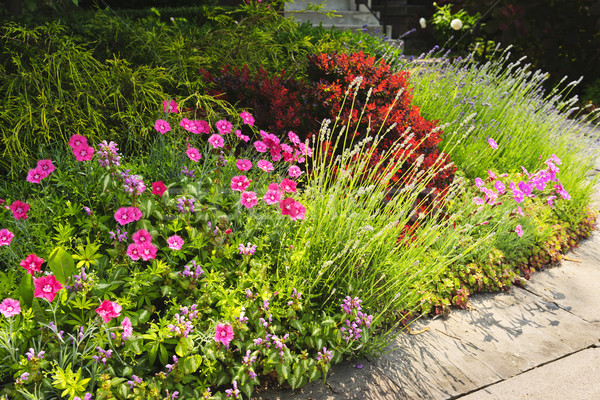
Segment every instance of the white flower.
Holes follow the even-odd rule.
[[[425,17],[424,19],[423,17],[419,19],[419,23],[422,29],[425,29],[426,27],[426,22]]]
[[[462,21],[459,19],[453,19],[450,24],[451,27],[455,30],[460,30],[463,26]]]

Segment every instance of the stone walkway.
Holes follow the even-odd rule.
[[[286,391],[263,393],[256,399],[312,399],[316,400],[381,399],[407,400],[418,399],[462,399],[466,400],[515,399],[600,399],[600,232],[596,230],[589,239],[583,241],[558,265],[535,274],[524,288],[513,288],[507,292],[474,296],[471,300],[472,310],[455,310],[446,318],[425,319],[413,324],[412,331],[427,330],[417,335],[400,334],[388,348],[388,352],[380,358],[342,364],[332,368],[325,386],[321,381],[311,383],[295,393]],[[600,189],[594,199],[595,208],[600,204]]]

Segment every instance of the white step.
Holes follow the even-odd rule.
[[[308,9],[308,4],[318,5],[323,3],[323,7],[322,10],[351,11],[356,11],[356,4],[355,0],[328,0],[324,1],[312,0],[294,0],[293,2],[289,1],[284,3],[284,11],[299,11]],[[362,5],[361,5],[359,11],[369,11]],[[367,0],[369,7],[371,7],[371,0]]]
[[[313,11],[307,11],[300,13],[289,13],[285,16],[290,16],[301,23],[306,22],[310,22],[314,25],[324,24],[325,25],[356,25],[360,26],[367,25],[372,25],[379,26],[379,22],[375,16],[368,12],[340,11],[336,11],[337,17],[330,17],[321,13]]]

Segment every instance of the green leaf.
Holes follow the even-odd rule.
[[[182,370],[185,375],[191,374],[197,371],[197,370],[200,366],[202,362],[202,356],[198,355],[199,354],[195,354],[181,360],[180,363]]]
[[[185,337],[181,337],[175,349],[176,354],[180,357],[183,357],[188,354],[188,352],[192,349],[194,345],[193,341],[189,338]]]
[[[33,278],[31,274],[26,274],[21,281],[19,288],[19,294],[21,298],[26,305],[31,306],[34,296],[34,289]]]
[[[141,324],[142,324],[148,321],[150,317],[150,313],[148,310],[144,309],[138,311],[138,323]]]
[[[315,366],[313,366],[309,371],[309,377],[308,375],[309,382],[312,382],[320,378],[321,374],[320,370]]]
[[[277,372],[282,378],[287,380],[289,378],[290,374],[290,365],[286,363],[282,363],[284,364],[279,364],[276,366],[276,370]]]
[[[68,253],[61,247],[57,247],[57,248],[53,250],[49,257],[48,263],[50,268],[55,275],[57,280],[62,284],[66,284],[66,280],[74,273],[74,260],[72,256]]]
[[[240,386],[241,390],[245,393],[248,398],[251,398],[254,386],[251,381],[248,381]]]
[[[230,382],[230,376],[224,371],[220,373],[217,379],[216,386],[221,386]]]
[[[304,327],[300,321],[296,319],[294,319],[290,321],[290,326],[294,328],[298,331],[300,335],[304,335],[306,331]]]
[[[164,365],[167,363],[168,359],[168,353],[166,348],[164,345],[160,344],[159,347],[159,361]]]

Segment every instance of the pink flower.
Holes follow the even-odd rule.
[[[282,215],[291,215],[292,211],[292,210],[295,206],[296,201],[292,198],[284,198],[286,199],[280,201],[279,204],[280,207],[282,212]]]
[[[272,172],[274,169],[273,165],[271,162],[264,160],[259,160],[257,163],[257,167],[267,173]]]
[[[167,187],[165,185],[162,181],[156,181],[158,182],[153,182],[152,187],[152,194],[156,195],[161,196],[167,191]]]
[[[11,298],[5,298],[0,305],[0,312],[5,318],[9,318],[19,314],[21,311],[21,309],[19,301]]]
[[[247,171],[251,169],[252,165],[252,164],[249,160],[245,159],[238,159],[236,163],[237,168],[241,171]]]
[[[133,333],[132,329],[132,325],[130,319],[127,317],[125,317],[122,322],[121,325],[123,330],[122,337],[124,341],[131,337],[132,333]]]
[[[240,117],[242,118],[243,123],[250,126],[254,126],[254,124],[255,120],[251,114],[246,111],[242,111],[244,112],[240,113]]]
[[[31,183],[40,183],[42,179],[43,179],[48,176],[45,172],[37,168],[29,169],[26,180]]]
[[[122,307],[116,302],[112,302],[105,299],[95,311],[103,319],[104,323],[108,323],[112,318],[116,318],[120,316],[120,311],[121,313]]]
[[[36,169],[43,171],[46,175],[47,176],[52,173],[55,169],[55,167],[50,159],[45,159],[37,161]]]
[[[297,191],[296,186],[296,182],[289,179],[283,179],[280,185],[281,190],[285,192],[292,193],[296,193]]]
[[[137,243],[132,243],[128,245],[127,252],[126,252],[128,256],[129,257],[134,261],[138,260],[141,258],[140,251],[140,245]]]
[[[35,285],[34,296],[37,298],[44,298],[50,302],[54,300],[57,292],[63,288],[63,287],[54,275],[45,276],[35,279],[34,277],[34,287]]]
[[[250,191],[248,192],[243,192],[241,195],[241,199],[240,201],[242,205],[249,209],[253,207],[257,204],[258,200],[257,199],[257,194],[254,192]]]
[[[30,209],[30,205],[21,201],[17,200],[9,207],[8,207],[13,213],[14,218],[18,220],[19,219],[26,219],[28,218],[27,213]]]
[[[549,196],[547,199],[548,205],[552,208],[554,208],[553,201],[554,200],[558,197],[555,196]]]
[[[189,147],[186,152],[187,155],[192,161],[197,162],[202,158],[202,156],[197,148],[193,147]]]
[[[290,131],[288,133],[288,137],[291,142],[295,145],[297,146],[300,145],[301,142],[299,138],[294,132]]]
[[[242,176],[234,176],[231,180],[231,189],[235,191],[238,191],[243,192],[247,189],[251,182],[245,175],[240,175]]]
[[[518,214],[522,216],[524,216],[524,214],[520,206],[517,206],[517,208],[515,212],[517,213],[515,214]]]
[[[298,146],[300,150],[300,153],[305,156],[312,157],[313,153],[313,150],[308,146],[304,143],[299,143]]]
[[[306,209],[305,208],[301,203],[297,202],[295,202],[294,206],[291,211],[289,215],[291,220],[299,220],[304,219],[306,213]]]
[[[178,235],[173,235],[167,239],[168,247],[171,249],[176,250],[180,250],[184,244],[184,240]]]
[[[484,204],[484,200],[479,197],[475,197],[474,196],[473,201],[476,205],[482,205]]]
[[[153,237],[149,232],[144,229],[139,230],[133,234],[132,239],[136,244],[141,244],[147,242],[151,242],[153,238]]]
[[[236,130],[235,134],[236,134],[237,137],[245,142],[248,142],[250,139],[250,137],[242,134],[241,130]]]
[[[12,232],[7,229],[1,229],[0,232],[0,246],[9,246],[14,236]]]
[[[177,102],[176,104],[175,100],[165,100],[163,101],[164,111],[166,113],[177,113],[179,112]]]
[[[496,175],[490,170],[488,170],[488,175],[491,180],[493,180],[497,179]]]
[[[227,348],[229,347],[229,343],[233,340],[234,336],[233,328],[230,324],[220,323],[216,325],[216,331],[214,337],[215,341],[221,343]]]
[[[556,165],[561,165],[562,163],[560,159],[554,154],[553,153],[551,157],[552,159]]]
[[[172,130],[168,122],[164,120],[160,119],[156,120],[156,121],[154,126],[155,130],[162,134],[164,134]]]
[[[524,200],[524,196],[523,192],[517,189],[514,189],[513,191],[513,195],[515,202],[520,203]]]
[[[25,259],[21,261],[19,265],[25,268],[26,272],[33,276],[36,272],[40,272],[44,259],[34,254],[29,254]]]
[[[523,230],[521,225],[519,224],[518,224],[515,229],[515,231],[519,237],[522,237],[523,235]]]
[[[73,149],[80,146],[85,145],[87,145],[87,138],[83,136],[77,134],[73,134],[75,135],[72,135],[69,141],[69,146]]]
[[[136,221],[142,218],[143,215],[141,211],[136,207],[129,207],[129,209],[133,217],[132,217],[134,221]]]
[[[289,167],[288,171],[288,175],[292,178],[297,178],[301,176],[303,172],[298,166],[294,165],[293,165]]]
[[[488,142],[491,148],[495,150],[498,149],[498,144],[493,140],[495,139],[490,138],[489,137]]]
[[[262,141],[256,141],[255,143],[254,141],[254,146],[257,151],[262,153],[266,152],[268,148],[266,144]]]
[[[563,187],[560,183],[554,186],[554,187],[559,195],[560,194],[563,199],[569,200],[571,199],[570,195]]]
[[[208,143],[214,148],[220,148],[224,147],[224,141],[223,137],[217,134],[213,134],[208,140]]]
[[[218,120],[215,125],[220,134],[223,135],[227,134],[231,132],[233,126],[232,125],[229,121],[225,120]]]
[[[504,193],[506,189],[505,185],[501,182],[500,181],[496,181],[494,184],[495,189],[497,190],[500,195]]]
[[[282,197],[282,193],[277,189],[274,190],[269,188],[263,197],[263,201],[268,204],[270,205],[274,204],[279,203]]]
[[[124,225],[131,222],[139,220],[142,216],[141,211],[136,207],[122,207],[117,210],[114,215],[115,219],[119,224]]]
[[[141,258],[145,261],[151,260],[156,258],[157,249],[152,243],[148,242],[143,242],[145,243],[138,244],[138,248]]]
[[[179,124],[179,126],[183,127],[186,131],[191,132],[197,134],[199,133],[195,121],[192,121],[186,118],[182,118],[182,119]]]
[[[476,187],[481,188],[484,184],[483,180],[482,179],[478,177],[479,178],[475,178],[475,183]]]
[[[92,159],[93,157],[94,152],[94,148],[86,144],[83,144],[74,148],[73,147],[73,152],[77,161],[88,161]]]

